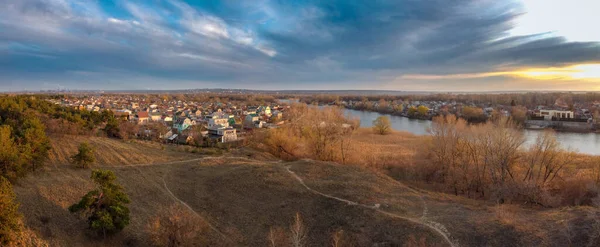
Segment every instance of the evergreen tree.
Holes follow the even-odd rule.
[[[88,217],[87,220],[90,228],[105,237],[108,234],[119,232],[130,223],[129,209],[124,205],[130,203],[128,196],[124,192],[122,187],[115,182],[116,178],[115,174],[111,171],[107,170],[93,170],[91,178],[98,188],[89,192],[77,203],[69,207],[70,212],[80,212]]]
[[[107,136],[113,138],[121,138],[119,124],[116,118],[111,114],[108,118],[106,126],[105,125],[104,131],[105,131]]]
[[[12,128],[7,125],[1,125],[0,128],[0,175],[9,178],[16,178],[18,173],[21,171],[21,166],[19,162],[19,151],[15,142],[12,136]]]
[[[0,246],[11,246],[16,240],[17,236],[21,229],[20,218],[21,216],[18,212],[18,205],[15,201],[15,195],[12,189],[10,182],[4,177],[0,176]]]
[[[23,134],[23,149],[27,151],[23,153],[27,155],[26,164],[30,170],[36,170],[46,159],[51,148],[49,139],[45,133],[45,127],[37,117],[30,117],[25,119],[23,126],[24,127]]]
[[[78,149],[78,153],[74,155],[71,157],[72,161],[72,162],[76,167],[81,168],[86,168],[90,166],[91,164],[95,162],[94,150],[89,144],[84,142],[79,145]]]

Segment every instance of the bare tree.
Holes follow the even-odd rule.
[[[283,229],[279,228],[275,228],[271,227],[268,234],[268,242],[270,247],[284,246],[286,242],[286,235]]]
[[[335,231],[332,235],[332,247],[340,247],[344,245],[342,245],[343,235],[344,231],[340,229],[340,230]]]
[[[301,218],[300,213],[296,213],[296,214],[294,218],[294,222],[290,227],[290,241],[292,246],[295,247],[301,247],[305,246],[306,242],[307,234],[307,230]]]
[[[552,181],[560,172],[564,167],[564,166],[573,161],[574,155],[572,152],[568,152],[561,148],[557,140],[553,131],[548,130],[537,137],[536,143],[531,147],[527,156],[527,169],[523,178],[523,181],[530,181],[541,187]]]

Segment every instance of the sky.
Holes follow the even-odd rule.
[[[0,0],[0,91],[72,89],[83,90],[123,90],[219,88],[235,88],[269,90],[299,89],[326,90],[347,89],[421,91],[508,91],[529,90],[600,91],[600,34],[598,30],[600,1],[596,0],[332,0],[24,0]]]

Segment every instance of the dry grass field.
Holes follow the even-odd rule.
[[[582,246],[598,244],[598,239],[593,239],[600,231],[597,208],[584,207],[555,209],[526,209],[516,206],[498,206],[487,202],[413,189],[385,175],[363,167],[307,160],[280,162],[270,156],[249,150],[236,150],[221,156],[203,156],[176,151],[154,144],[138,142],[131,143],[101,138],[53,139],[52,164],[44,171],[39,171],[19,181],[14,187],[27,225],[53,246],[150,246],[146,227],[154,216],[172,205],[185,203],[194,214],[215,228],[202,233],[212,246],[267,246],[269,228],[281,228],[287,232],[296,212],[301,214],[308,229],[308,246],[330,246],[332,232],[343,230],[347,246],[400,246],[411,238],[425,239],[427,246]],[[114,172],[130,197],[131,223],[123,232],[107,240],[97,239],[85,232],[85,220],[69,213],[67,208],[92,188],[89,169],[76,169],[69,165],[66,159],[75,150],[78,143],[85,140],[97,148],[98,161],[96,166],[104,166]],[[409,145],[418,138],[396,132],[380,140],[381,145],[391,145],[399,140]],[[369,140],[368,133],[353,138]]]
[[[89,143],[95,150],[96,164],[102,166],[119,166],[137,164],[146,164],[166,162],[170,161],[190,159],[193,155],[183,152],[170,152],[173,147],[152,142],[132,140],[130,141],[123,141],[99,137],[64,135],[66,136],[53,136],[51,139],[52,148],[50,154],[48,165],[55,167],[65,165],[69,165],[71,156],[75,154],[80,143],[85,142]]]

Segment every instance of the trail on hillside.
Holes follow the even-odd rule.
[[[176,196],[168,187],[164,178],[168,175],[166,174],[161,178],[163,186],[166,191],[169,195],[171,197],[177,202],[184,206],[198,217],[202,219],[207,225],[223,239],[231,242],[231,240],[224,234],[220,231],[204,217],[196,211],[188,204]],[[140,167],[157,166],[170,165],[175,164],[192,162],[199,161],[214,159],[220,157],[215,157],[209,156],[211,157],[205,157],[186,160],[172,161],[173,162],[153,163],[141,164],[118,166],[107,166],[95,167],[98,168],[134,168],[139,171],[142,175],[144,173]]]
[[[424,226],[434,231],[440,235],[451,247],[459,247],[458,243],[452,240],[448,231],[445,226],[438,222],[430,221],[426,219],[427,213],[427,205],[423,197],[420,193],[413,189],[408,187],[411,192],[415,193],[420,197],[422,201],[424,206],[422,215],[420,218],[416,218],[408,217],[385,211],[380,209],[376,206],[372,206],[363,204],[353,201],[323,193],[312,188],[307,185],[306,184],[303,179],[290,169],[290,166],[285,166],[286,171],[292,175],[299,183],[309,191],[315,194],[328,198],[343,202],[349,205],[357,206],[373,210],[382,214],[386,215],[390,217],[402,219]]]
[[[217,233],[224,239],[228,241],[230,241],[230,239],[224,234],[220,231],[212,224],[196,211],[189,205],[185,202],[176,196],[168,187],[163,176],[162,180],[164,187],[171,197],[183,205],[196,215],[198,217],[202,219],[211,229]]]

